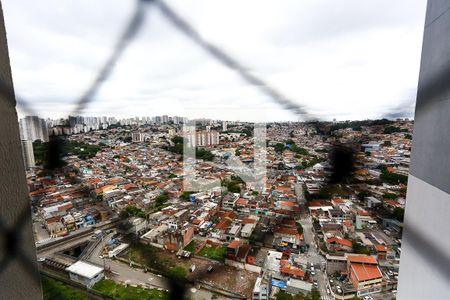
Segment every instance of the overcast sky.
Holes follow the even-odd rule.
[[[223,0],[169,0],[169,4],[205,37],[239,60],[243,65],[297,103],[304,105],[308,112],[323,119],[362,119],[389,116],[412,116],[418,78],[426,1],[422,0],[291,0],[263,1]],[[174,28],[155,8],[150,6],[143,28],[126,50],[111,76],[85,110],[84,115],[102,115],[119,117],[160,115],[201,116],[219,119],[253,119],[252,110],[264,111],[267,120],[298,120],[297,116],[285,110],[268,97],[216,61]],[[13,77],[16,93],[30,101],[37,112],[43,117],[64,117],[73,109],[73,102],[85,90],[108,55],[132,13],[136,2],[129,0],[2,0],[3,4]],[[235,113],[242,108],[245,114]]]

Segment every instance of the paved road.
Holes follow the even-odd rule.
[[[42,224],[40,221],[34,220],[33,221],[33,227],[35,238],[35,242],[38,243],[44,241],[48,241],[51,239],[50,236],[48,232],[45,228],[42,228]]]
[[[301,225],[302,224],[304,232],[304,236],[305,242],[309,245],[309,249],[307,255],[308,262],[312,263],[316,266],[320,266],[320,268],[315,268],[315,274],[314,278],[318,281],[318,288],[323,300],[329,300],[333,298],[327,294],[326,287],[326,283],[327,279],[326,276],[326,272],[321,270],[325,265],[325,259],[320,255],[318,250],[317,245],[314,239],[314,234],[312,230],[312,224],[311,219],[308,217],[300,220]]]
[[[92,255],[87,259],[91,262],[101,266],[105,265],[105,268],[111,271],[114,280],[133,285],[139,285],[146,286],[150,288],[155,288],[168,290],[169,284],[165,278],[158,274],[154,274],[149,272],[145,273],[140,268],[133,268],[122,262],[105,258],[105,259],[100,258],[102,248],[106,241],[110,239],[114,233],[112,233],[103,237],[103,241],[93,250]],[[188,296],[194,299],[211,299],[213,295],[210,291],[203,289],[196,289],[188,286]],[[217,299],[228,299],[222,296]]]
[[[160,288],[167,289],[168,285],[166,281],[162,276],[150,273],[149,272],[145,273],[140,269],[133,268],[126,264],[119,261],[107,259],[100,258],[101,252],[105,243],[111,238],[114,232],[103,237],[103,241],[99,243],[90,256],[88,260],[93,263],[101,266],[105,266],[105,268],[110,270],[115,280],[135,285],[144,285],[155,288]]]

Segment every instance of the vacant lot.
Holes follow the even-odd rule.
[[[203,280],[213,285],[227,290],[233,292],[243,295],[247,297],[247,299],[251,299],[252,291],[258,274],[228,266],[221,266],[220,268],[216,268],[213,272],[207,275]]]
[[[177,258],[175,254],[147,245],[138,244],[130,247],[130,251],[123,255],[123,256],[136,262],[164,272],[168,272],[175,267],[181,267],[188,270],[191,265],[195,265],[196,267],[194,272],[187,271],[187,278],[194,280],[200,280],[223,289],[243,295],[251,299],[252,290],[258,274],[224,265],[222,263],[195,257],[189,259]],[[213,251],[208,248],[204,253],[212,256]],[[215,269],[210,273],[207,272],[207,268],[211,265]]]
[[[162,300],[169,299],[168,293],[160,291],[156,289],[150,289],[138,287],[126,286],[115,282],[111,280],[102,280],[94,285],[93,289],[98,291],[104,294],[117,299],[129,299],[158,300],[158,299]]]
[[[225,258],[226,248],[225,246],[216,246],[218,247],[211,246],[207,244],[202,249],[198,254],[198,255],[202,256],[216,260],[220,261],[224,261]]]

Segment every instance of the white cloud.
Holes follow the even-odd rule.
[[[395,113],[411,110],[417,84],[426,1],[351,0],[337,2],[332,0],[288,1],[198,1],[177,0],[168,2],[177,12],[188,20],[204,37],[218,45],[235,57],[244,65],[296,102],[306,106],[309,111],[325,119],[356,119],[373,118]],[[222,108],[267,108],[269,120],[297,120],[296,116],[284,110],[256,88],[247,84],[237,75],[216,61],[171,26],[154,7],[149,7],[147,19],[140,33],[126,51],[109,79],[86,109],[85,115],[114,115],[119,117],[164,114],[184,115],[183,108],[204,107],[207,113],[218,112],[216,118],[234,119],[232,112],[228,114]],[[4,0],[3,4],[16,93],[30,100],[40,114],[51,117],[64,116],[74,108],[70,105],[87,87],[101,65],[105,61],[134,8],[133,1],[118,0],[112,1]]]

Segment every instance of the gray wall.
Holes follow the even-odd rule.
[[[0,218],[0,299],[42,299],[41,285],[37,271],[35,246],[32,231],[30,205],[27,188],[23,159],[21,153],[21,145],[19,137],[19,131],[15,100],[14,96],[5,30],[4,26],[3,13],[0,6],[0,80],[4,83],[0,95]],[[16,255],[11,257],[8,253]],[[11,230],[11,234],[6,233]]]
[[[429,0],[427,7],[415,117],[411,166],[408,184],[405,224],[402,241],[402,251],[397,299],[403,300],[418,299],[450,299],[450,139],[450,1],[444,0]]]

